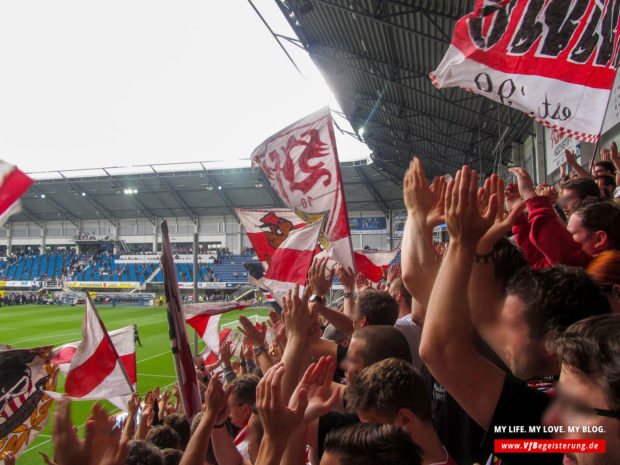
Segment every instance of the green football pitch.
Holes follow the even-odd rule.
[[[168,334],[168,326],[165,308],[157,307],[102,307],[97,308],[104,323],[109,331],[137,323],[142,347],[136,347],[137,372],[137,389],[142,394],[156,386],[164,387],[169,386],[176,381]],[[58,345],[81,340],[81,323],[84,312],[84,306],[47,306],[29,305],[5,307],[0,308],[0,343],[8,344],[17,348],[25,348],[49,345]],[[46,452],[52,458],[51,415],[46,427],[32,443],[17,461],[17,465],[42,464],[43,460],[38,451]],[[80,436],[93,401],[77,401],[72,404],[73,423],[79,426]],[[269,310],[265,308],[249,308],[242,311],[234,311],[222,315],[220,325],[236,321],[240,314],[266,316]],[[58,391],[63,393],[64,377],[60,373],[58,383]],[[104,404],[111,414],[119,410],[106,401]],[[188,335],[193,348],[193,330],[188,327]],[[199,350],[205,346],[200,340]]]

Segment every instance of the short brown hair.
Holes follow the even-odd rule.
[[[367,366],[388,358],[398,358],[411,363],[412,361],[410,348],[406,338],[401,332],[393,326],[383,325],[375,325],[361,328],[352,333],[352,337],[365,342],[362,354],[364,361]]]
[[[233,394],[238,404],[249,404],[251,408],[256,403],[256,389],[260,380],[256,375],[246,374],[235,379],[231,384],[233,387]]]
[[[169,426],[179,435],[180,439],[180,445],[178,449],[185,450],[190,437],[190,425],[186,416],[187,415],[176,413],[168,415],[164,418],[163,424]]]
[[[386,415],[391,420],[396,417],[400,409],[404,408],[409,410],[422,421],[427,423],[432,421],[432,413],[431,402],[426,384],[422,378],[411,364],[402,360],[394,358],[390,358],[376,363],[363,369],[359,374],[350,380],[345,392],[346,405],[348,409],[357,410],[373,409]]]
[[[555,340],[555,349],[562,366],[583,374],[594,380],[603,390],[612,408],[620,412],[620,337],[620,315],[615,314],[593,316],[573,324]]]
[[[367,289],[358,296],[357,303],[360,318],[365,316],[367,321],[368,325],[394,325],[398,317],[399,307],[395,299],[386,292],[374,289]]]
[[[406,302],[410,308],[412,304],[412,297],[408,290],[407,290],[401,277],[396,277],[392,282],[390,286],[393,291],[394,295],[401,293]]]
[[[153,427],[146,436],[146,440],[160,449],[172,448],[173,449],[178,449],[180,444],[180,437],[170,426],[164,425]]]
[[[324,445],[325,452],[340,456],[340,465],[385,465],[389,464],[410,465],[418,465],[422,464],[420,448],[413,441],[410,434],[404,430],[394,425],[380,425],[369,423],[357,423],[344,428],[334,429],[327,434]]]
[[[560,184],[562,190],[572,189],[582,201],[589,197],[596,198],[600,198],[601,196],[600,190],[598,186],[595,181],[591,178],[582,177],[578,177],[569,180]]]

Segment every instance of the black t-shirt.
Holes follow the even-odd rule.
[[[528,386],[526,382],[517,379],[510,375],[506,375],[503,387],[492,420],[485,438],[485,446],[493,448],[494,439],[552,439],[549,434],[540,432],[539,433],[529,432],[529,426],[537,426],[542,425],[542,416],[552,400],[549,394],[537,390]],[[502,465],[553,465],[562,463],[563,455],[548,453],[539,454],[527,453],[521,454],[510,453],[497,455],[502,461]],[[510,426],[524,426],[525,433],[507,431]],[[496,432],[496,427],[506,427],[506,432]]]
[[[485,432],[464,410],[441,384],[434,379],[428,370],[424,367],[422,373],[430,391],[433,413],[434,426],[442,443],[446,448],[451,457],[460,465],[470,465],[474,463],[484,464],[493,451],[493,444],[483,444]],[[475,331],[473,339],[474,346],[479,353],[504,371],[509,370],[502,361]]]
[[[359,423],[360,421],[359,417],[354,414],[350,414],[335,412],[329,412],[329,413],[319,418],[318,431],[317,437],[318,447],[317,447],[319,458],[320,459],[324,452],[324,447],[323,447],[327,434],[332,430],[338,429],[355,423]]]
[[[334,375],[334,382],[340,382],[345,376],[345,372],[341,368],[341,363],[345,359],[348,352],[348,345],[337,344],[337,354],[336,360],[337,364],[336,369]]]

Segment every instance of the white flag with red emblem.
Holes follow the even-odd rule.
[[[133,356],[134,384],[131,380],[112,340],[99,316],[91,297],[87,293],[86,310],[82,325],[82,340],[73,351],[73,344],[68,345],[55,352],[54,363],[62,367],[70,357],[68,368],[64,367],[66,373],[65,388],[65,394],[76,400],[85,400],[104,399],[113,400],[126,408],[126,402],[134,390],[135,376],[135,355]],[[131,358],[130,354],[133,350],[133,328],[129,333],[123,330],[118,337],[121,350]]]
[[[133,326],[127,326],[117,330],[109,332],[112,343],[118,355],[123,368],[134,389],[135,389],[137,380],[136,372],[136,357]],[[71,369],[71,363],[82,341],[65,344],[56,348],[52,352],[50,362],[56,365],[63,374],[67,376]],[[126,410],[130,395],[123,395],[121,396],[114,396],[107,398],[110,402],[122,410]],[[81,397],[80,400],[88,400],[93,399],[88,394]],[[112,379],[118,372],[102,382],[102,384],[109,383],[108,379]]]
[[[587,1],[491,0],[476,0],[475,11],[460,19],[456,24],[452,41],[441,63],[430,76],[438,88],[459,86],[520,110],[554,130],[587,142],[596,142],[599,137],[618,62],[618,2],[610,0]]]
[[[329,108],[324,108],[298,121],[269,138],[257,147],[252,154],[252,165],[260,167],[284,202],[302,218],[324,217],[324,232],[329,244],[327,254],[347,268],[355,269],[346,204],[337,153],[331,116]]]
[[[376,283],[380,281],[383,276],[385,271],[389,268],[390,263],[393,261],[397,254],[399,249],[397,249],[392,251],[386,252],[359,250],[355,252],[355,257],[358,273],[362,273],[371,281]]]
[[[308,271],[315,255],[322,226],[321,222],[316,222],[305,226],[290,233],[288,237],[275,252],[264,278],[264,284],[277,300],[281,301],[288,291],[293,289],[296,283],[303,288],[305,284]]]
[[[268,209],[245,209],[235,208],[235,212],[244,228],[253,248],[265,270],[267,269],[272,257],[276,250],[288,236],[290,232],[302,227],[306,224],[295,212],[289,209],[280,208]]]

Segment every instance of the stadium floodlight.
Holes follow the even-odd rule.
[[[86,195],[85,191],[84,193],[83,191],[81,194],[82,197],[85,197]]]
[[[206,186],[206,190],[211,191],[215,188],[212,187],[214,186],[208,185]]]
[[[45,194],[41,194],[40,198],[41,197],[43,200],[44,198],[45,200],[46,196]]]
[[[221,190],[222,188],[222,186],[218,186],[218,190]]]
[[[137,194],[139,190],[131,188],[128,188],[124,190],[124,194],[129,195]]]
[[[133,194],[137,194],[138,192],[138,190],[137,189],[133,189]]]
[[[365,127],[361,127],[360,129],[359,127],[358,133],[360,137],[363,137],[365,132]]]

